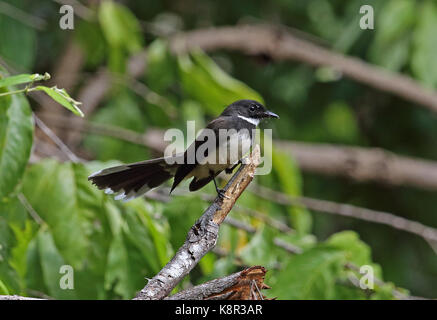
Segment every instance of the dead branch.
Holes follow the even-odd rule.
[[[217,197],[214,202],[210,205],[196,223],[192,227],[189,231],[185,242],[170,261],[154,278],[150,279],[148,283],[137,295],[134,299],[141,300],[164,299],[178,283],[196,266],[200,259],[216,245],[220,225],[229,213],[236,201],[252,180],[256,169],[260,162],[260,150],[257,144],[252,153],[226,185],[224,189],[224,198]]]
[[[265,56],[277,61],[290,60],[302,62],[315,66],[329,66],[348,77],[375,89],[385,91],[427,108],[433,112],[437,112],[437,93],[425,87],[410,77],[389,71],[356,58],[337,53],[291,34],[281,28],[263,25],[244,25],[202,29],[182,33],[170,38],[171,49],[175,53],[183,53],[198,48],[208,51],[223,49],[240,51],[250,55]]]
[[[200,285],[184,290],[169,297],[165,298],[165,300],[264,300],[265,296],[259,291],[263,289],[267,289],[271,288],[264,283],[264,278],[266,273],[266,269],[260,266],[254,266],[228,276],[221,278],[212,280]]]

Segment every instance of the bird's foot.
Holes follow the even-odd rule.
[[[226,191],[223,189],[217,189],[219,188],[216,189],[218,197],[222,200],[227,199],[228,199],[231,198],[226,195]]]

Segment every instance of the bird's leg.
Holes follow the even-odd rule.
[[[225,198],[227,198],[226,194],[225,196],[225,191],[222,189],[218,188],[218,187],[217,183],[215,179],[215,175],[213,171],[210,170],[210,174],[213,179],[216,190],[217,193],[219,198],[223,200]]]
[[[239,161],[230,168],[226,168],[225,171],[226,174],[231,174],[236,167],[241,164],[242,164],[242,160],[240,159]]]

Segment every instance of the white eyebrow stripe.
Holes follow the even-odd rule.
[[[238,114],[238,118],[242,119],[256,126],[259,124],[260,120],[255,118],[249,118],[239,115]]]

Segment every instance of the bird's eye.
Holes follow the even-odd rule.
[[[249,109],[251,112],[255,111],[256,107],[255,105],[251,105]]]

